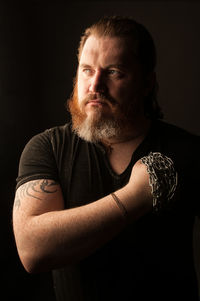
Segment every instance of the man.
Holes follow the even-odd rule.
[[[53,270],[54,281],[57,300],[167,300],[180,300],[184,297],[189,300],[198,300],[198,289],[193,260],[192,238],[194,218],[199,213],[199,204],[197,192],[199,157],[199,138],[176,127],[160,121],[161,113],[156,100],[157,85],[155,72],[156,60],[155,48],[152,38],[145,28],[130,18],[108,17],[100,20],[87,29],[81,39],[78,54],[79,63],[73,93],[68,105],[73,120],[68,124],[50,129],[32,138],[25,148],[21,157],[13,213],[14,232],[19,255],[27,272],[39,272]],[[171,169],[166,168],[171,163]],[[176,181],[178,173],[178,186]]]

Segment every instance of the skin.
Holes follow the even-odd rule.
[[[124,43],[125,39],[114,37],[102,37],[90,36],[85,43],[80,59],[78,71],[78,96],[79,104],[83,111],[89,116],[95,113],[97,109],[104,115],[108,115],[111,119],[117,111],[118,113],[122,110],[128,114],[131,110],[131,122],[126,124],[126,130],[122,133],[122,137],[118,137],[117,140],[121,139],[125,134],[137,135],[147,126],[148,122],[144,116],[143,99],[149,92],[150,86],[144,84],[143,76],[139,62],[133,58],[132,52],[130,50],[131,47],[128,42]],[[100,93],[102,93],[110,98],[114,101],[113,105],[109,102],[106,103],[101,101]],[[85,104],[83,101],[88,94],[94,95],[94,99]]]
[[[138,161],[133,167],[131,176],[128,184],[115,192],[128,213],[128,220],[110,194],[90,204],[70,209],[64,209],[64,202],[60,184],[50,179],[43,179],[31,181],[22,185],[17,189],[13,209],[13,228],[18,252],[23,265],[28,272],[36,272],[47,271],[76,262],[89,255],[119,233],[122,229],[142,216],[152,208],[152,198],[148,181],[148,176],[145,165]],[[130,57],[129,47],[124,47],[119,39],[107,38],[103,40],[90,37],[83,48],[78,71],[78,92],[81,106],[83,98],[89,93],[94,93],[98,97],[101,89],[116,100],[116,107],[109,104],[102,104],[98,98],[93,102],[83,106],[87,116],[95,113],[97,108],[103,114],[110,116],[118,109],[118,104],[122,105],[126,104],[137,95],[135,99],[135,115],[134,124],[128,124],[128,128],[134,130],[135,139],[121,142],[122,137],[118,137],[117,141],[113,141],[113,151],[109,159],[112,167],[119,173],[125,168],[134,150],[144,137],[149,125],[148,121],[144,118],[140,101],[145,92],[139,66],[134,64],[129,67]],[[116,68],[119,62],[125,65],[126,72],[121,76],[121,69]],[[110,67],[110,63],[116,67]]]
[[[92,35],[87,40],[85,44],[80,57],[77,80],[77,91],[79,104],[82,111],[89,118],[100,113],[100,114],[112,119],[117,115],[121,117],[122,110],[128,118],[124,119],[123,126],[123,130],[120,136],[102,142],[113,151],[108,153],[110,163],[114,171],[118,174],[122,173],[128,165],[135,150],[144,138],[150,126],[150,121],[144,115],[143,99],[152,89],[155,84],[155,73],[151,73],[144,79],[140,63],[133,57],[132,47],[129,40],[117,37],[99,37]],[[94,95],[89,102],[83,101],[88,95]],[[102,92],[108,99],[106,103],[101,97]]]

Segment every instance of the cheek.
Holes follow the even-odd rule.
[[[112,85],[110,85],[109,91],[110,95],[114,98],[120,103],[126,102],[127,101],[125,100],[130,98],[130,92],[128,88],[128,85],[125,83],[116,83]]]
[[[122,85],[118,88],[117,93],[115,96],[116,99],[120,105],[121,109],[126,115],[130,113],[133,114],[132,110],[133,111],[141,111],[141,110],[143,106],[143,99],[141,86],[137,83],[133,81],[132,81],[128,83],[127,82]]]
[[[125,85],[117,82],[109,82],[107,85],[107,89],[109,94],[114,98],[119,100],[122,98],[123,99],[125,95],[126,89]]]
[[[120,90],[120,96],[126,99],[132,100],[136,98],[141,98],[141,97],[143,94],[143,87],[141,82],[134,79],[129,81],[122,86]]]
[[[84,98],[85,98],[85,97],[87,94],[88,89],[88,85],[86,81],[80,77],[78,77],[77,84],[77,88],[78,100],[80,100]]]

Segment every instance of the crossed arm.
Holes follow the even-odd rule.
[[[90,254],[110,240],[116,235],[127,225],[127,221],[110,194],[90,204],[75,208],[69,209],[64,209],[64,202],[60,184],[50,179],[41,179],[39,180],[34,180],[24,184],[17,189],[13,209],[13,225],[17,248],[21,260],[25,268],[29,272],[38,272],[50,270],[78,261]],[[133,168],[132,175],[128,184],[124,187],[116,192],[117,195],[124,205],[132,221],[134,221],[147,212],[152,207],[152,201],[148,184],[148,177],[145,166],[139,163]]]

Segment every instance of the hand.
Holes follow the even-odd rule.
[[[149,175],[147,171],[147,167],[143,164],[141,160],[138,160],[135,164],[132,169],[132,171],[128,184],[126,185],[129,192],[130,193],[137,193],[141,195],[141,198],[143,198],[151,201],[152,200],[152,196],[151,189],[149,182]]]
[[[138,217],[151,210],[152,208],[153,203],[153,199],[149,182],[149,175],[146,168],[145,164],[143,164],[141,160],[138,160],[135,164],[132,169],[132,172],[128,183],[122,190],[119,195],[120,198],[124,200],[124,205],[131,216],[131,218],[133,218]]]

